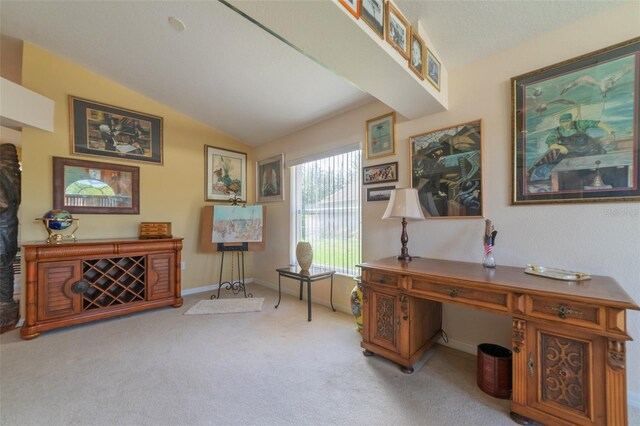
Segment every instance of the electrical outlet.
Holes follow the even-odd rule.
[[[186,266],[185,265],[185,261],[181,261],[180,268],[181,266],[181,270],[185,270]]]

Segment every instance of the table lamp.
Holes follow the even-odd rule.
[[[408,253],[407,242],[408,244],[408,235],[406,229],[407,219],[414,220],[425,220],[419,201],[417,189],[413,188],[399,188],[391,191],[390,199],[387,207],[382,219],[402,218],[402,232],[400,240],[402,244],[401,254],[398,257],[399,260],[411,261],[412,257]]]

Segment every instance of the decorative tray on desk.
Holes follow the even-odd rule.
[[[524,270],[525,273],[555,279],[569,281],[577,281],[590,280],[592,276],[589,274],[577,272],[554,268],[550,268],[542,266],[527,264],[527,266]]]

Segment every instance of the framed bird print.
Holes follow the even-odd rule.
[[[640,67],[640,37],[592,53],[512,78],[513,182],[513,204],[640,200],[640,170],[638,162],[639,137]]]

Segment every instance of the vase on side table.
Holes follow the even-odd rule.
[[[313,258],[313,252],[311,244],[307,242],[302,241],[297,243],[296,250],[296,257],[298,264],[303,271],[308,271],[312,264]]]

